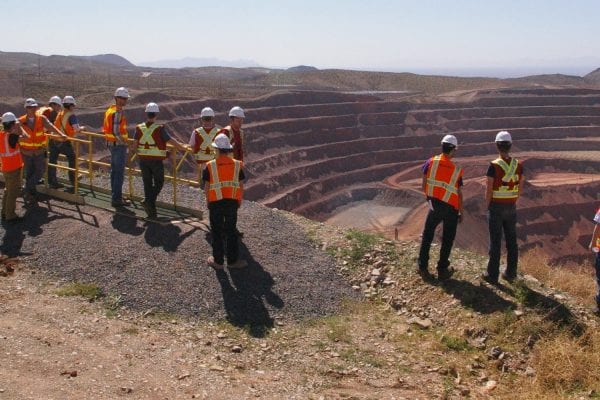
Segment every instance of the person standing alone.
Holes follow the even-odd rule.
[[[487,172],[486,191],[486,202],[488,213],[489,243],[489,260],[487,266],[487,270],[481,277],[490,284],[498,284],[500,262],[502,234],[504,233],[507,252],[507,264],[505,272],[500,276],[511,283],[517,277],[518,251],[516,229],[517,216],[516,209],[516,204],[519,197],[524,183],[523,166],[516,158],[512,158],[509,153],[512,145],[512,138],[509,132],[501,131],[496,135],[495,142],[499,157],[491,162]]]
[[[428,265],[430,247],[434,237],[436,227],[443,221],[442,243],[437,267],[438,279],[443,280],[450,278],[454,271],[450,267],[449,258],[455,237],[458,223],[462,221],[462,180],[463,170],[454,164],[452,160],[457,148],[457,138],[452,135],[445,135],[441,141],[442,153],[427,160],[423,167],[422,189],[426,196],[429,208],[422,236],[418,262],[418,272],[424,277],[429,276]]]
[[[130,204],[130,201],[124,199],[122,193],[122,188],[127,158],[128,142],[127,121],[124,112],[124,107],[130,97],[128,90],[123,87],[119,87],[114,94],[115,103],[106,110],[103,123],[103,130],[111,156],[111,169],[110,173],[111,191],[111,203],[113,207],[122,207]]]
[[[208,205],[210,225],[212,236],[212,255],[208,257],[208,265],[216,269],[222,269],[226,257],[228,268],[243,268],[247,266],[246,260],[239,258],[239,247],[237,229],[237,212],[242,202],[244,173],[243,168],[243,162],[232,158],[229,154],[234,150],[226,134],[218,134],[212,145],[216,150],[216,158],[206,164],[202,178],[205,183],[206,200]]]

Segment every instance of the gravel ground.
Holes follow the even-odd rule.
[[[238,214],[238,227],[244,234],[241,244],[242,256],[248,260],[249,267],[242,270],[216,272],[207,266],[205,260],[211,253],[207,221],[171,224],[157,224],[87,206],[79,206],[53,199],[47,199],[28,211],[24,222],[0,227],[3,239],[0,251],[10,256],[19,256],[26,265],[66,280],[97,283],[108,295],[130,309],[144,312],[150,310],[211,319],[226,319],[238,326],[269,327],[274,325],[274,320],[299,319],[330,314],[336,311],[342,299],[355,296],[347,282],[339,275],[333,259],[310,242],[301,226],[289,220],[283,213],[252,202],[244,202]],[[196,189],[183,187],[178,194],[181,205],[205,209],[203,194]],[[169,196],[170,188],[166,184],[162,197]]]

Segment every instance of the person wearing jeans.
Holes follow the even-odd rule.
[[[429,276],[428,267],[430,246],[433,240],[436,228],[439,224],[443,223],[442,245],[437,266],[438,279],[443,280],[450,278],[454,271],[450,267],[449,258],[455,237],[458,223],[462,221],[462,190],[461,192],[463,170],[457,166],[451,161],[457,149],[457,139],[452,135],[446,135],[442,140],[442,153],[427,160],[423,167],[422,189],[426,196],[429,207],[429,211],[425,222],[419,254],[418,265],[418,271],[424,278]]]
[[[128,90],[123,87],[119,87],[114,94],[115,103],[106,110],[103,123],[103,131],[107,142],[107,146],[111,155],[111,170],[110,175],[111,189],[112,193],[111,198],[113,207],[122,207],[130,204],[130,202],[124,199],[122,193],[122,187],[124,180],[124,175],[127,158],[128,142],[127,121],[123,110],[130,96]]]
[[[491,162],[487,172],[486,193],[486,202],[488,213],[489,243],[489,258],[486,271],[481,277],[490,284],[497,284],[500,273],[500,265],[502,234],[504,234],[507,252],[507,264],[505,272],[500,276],[507,281],[512,282],[517,277],[518,251],[516,228],[517,218],[516,203],[520,195],[524,180],[522,163],[508,155],[512,145],[512,139],[509,132],[502,131],[497,134],[495,141],[499,157]]]

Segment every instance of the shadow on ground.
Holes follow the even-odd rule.
[[[271,275],[263,268],[261,264],[254,260],[246,246],[240,240],[240,256],[248,261],[248,267],[237,270],[230,270],[228,275],[223,269],[215,272],[221,288],[227,319],[234,326],[246,328],[252,337],[263,337],[267,335],[269,329],[275,325],[264,302],[277,309],[283,308],[284,302],[273,290],[274,281]]]

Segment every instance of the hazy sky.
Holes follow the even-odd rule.
[[[118,54],[135,63],[189,57],[212,57],[226,60],[249,59],[268,67],[287,67],[302,64],[325,68],[329,67],[395,70],[520,67],[525,68],[549,67],[558,69],[600,67],[600,1],[592,0],[439,0],[300,0],[256,0],[252,1],[230,0],[195,1],[85,0],[65,3],[48,1],[2,0],[3,11],[12,13],[12,18],[4,18],[0,50],[69,55]]]

